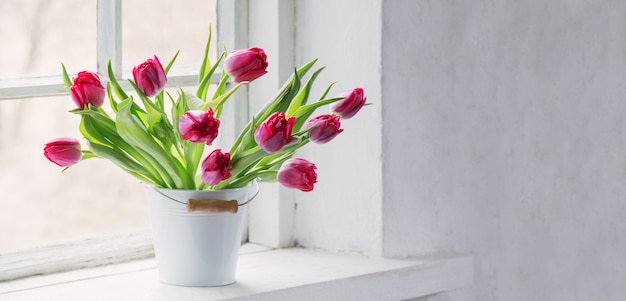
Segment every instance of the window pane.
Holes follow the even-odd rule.
[[[164,66],[169,62],[176,52],[181,50],[173,70],[185,66],[196,66],[200,64],[208,36],[208,28],[211,23],[213,28],[212,50],[210,51],[212,60],[216,57],[216,41],[215,28],[217,24],[216,15],[216,0],[187,0],[150,2],[149,8],[146,1],[126,0],[123,4],[122,9],[123,13],[122,24],[123,37],[122,42],[122,62],[124,69],[130,69],[156,54]]]
[[[3,194],[0,206],[0,254],[38,246],[98,236],[123,233],[149,228],[149,214],[143,185],[136,179],[125,173],[108,161],[96,159],[84,161],[64,171],[43,157],[43,145],[53,138],[65,136],[81,138],[78,129],[79,117],[67,112],[75,107],[68,95],[60,97],[0,101],[0,190]],[[0,34],[8,47],[0,47],[0,78],[22,76],[26,74],[59,74],[61,61],[65,63],[70,74],[85,70],[96,70],[96,0],[1,0],[0,5]],[[202,57],[210,23],[216,26],[215,1],[192,0],[148,2],[152,5],[147,10],[145,1],[123,0],[123,68],[131,68],[156,53],[165,65],[177,50],[181,50],[176,66],[198,65]],[[39,16],[43,20],[36,20],[32,15]],[[46,13],[37,14],[38,9]]]
[[[61,73],[60,61],[71,67],[87,69],[95,69],[96,65],[96,1],[74,0],[1,0],[0,5],[0,35],[2,42],[0,49],[0,78],[12,78],[30,75],[48,75]]]
[[[51,163],[43,155],[43,145],[52,138],[64,136],[80,138],[78,127],[79,117],[68,112],[74,105],[69,96],[29,100],[0,101],[0,190],[2,194],[0,201],[0,254],[30,247],[97,236],[113,234],[148,228],[149,220],[143,187],[139,181],[124,173],[105,160],[93,159],[81,162],[62,173],[62,168]]]

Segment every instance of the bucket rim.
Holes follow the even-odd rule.
[[[219,190],[209,189],[198,190],[190,189],[173,189],[167,188],[157,187],[151,184],[144,184],[146,187],[154,189],[158,193],[167,198],[175,202],[186,205],[189,203],[183,202],[176,199],[165,194],[164,192],[172,191],[185,192],[210,191],[220,191],[227,192],[238,191],[251,188],[249,185],[245,187],[224,189],[217,189]],[[249,184],[254,184],[256,190],[250,198],[246,201],[236,206],[240,207],[249,204],[252,200],[256,198],[260,191],[260,186],[258,180],[254,180]]]

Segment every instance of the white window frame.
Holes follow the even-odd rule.
[[[87,240],[54,245],[34,250],[29,250],[0,256],[0,262],[4,272],[0,274],[0,282],[37,275],[105,265],[154,256],[150,230],[108,237],[101,237]],[[97,0],[97,72],[104,81],[108,80],[107,66],[110,59],[113,70],[121,70],[122,52],[122,23],[122,0]],[[247,47],[248,39],[248,0],[217,0],[217,45],[226,45],[234,49]],[[35,76],[0,80],[0,100],[35,98],[68,95],[69,93],[64,86],[61,74],[50,76]],[[247,89],[243,88],[231,98],[238,98],[226,103],[223,118],[233,119],[236,126],[221,129],[221,136],[226,136],[225,142],[234,141],[236,135],[245,125],[249,117],[248,110]],[[172,69],[168,76],[168,86],[197,86],[197,74],[199,66],[188,68]],[[221,70],[217,70],[211,81],[217,84],[221,76]],[[123,88],[132,89],[126,81],[119,81]],[[128,73],[117,71],[116,77],[127,77]]]
[[[301,248],[275,249],[248,244],[243,247],[238,270],[238,284],[216,288],[182,288],[158,284],[155,258],[139,259],[153,256],[153,251],[149,231],[127,235],[96,239],[18,253],[0,257],[0,295],[15,300],[60,299],[64,300],[89,299],[108,300],[126,296],[141,296],[159,300],[165,296],[174,296],[182,300],[219,299],[240,300],[264,299],[281,300],[344,300],[348,299],[369,300],[405,300],[421,297],[425,299],[442,292],[463,293],[463,289],[473,283],[473,256],[458,254],[432,254],[428,256],[398,260],[379,258]],[[271,79],[271,85],[279,86],[291,74],[294,63],[294,37],[285,24],[294,21],[294,0],[270,0],[258,1],[238,0],[218,0],[218,15],[229,14],[238,22],[227,24],[218,23],[218,43],[238,48],[248,47],[248,31],[265,32],[261,46],[268,47],[271,53],[278,48],[282,51],[272,63],[272,72],[278,71],[279,75]],[[250,241],[270,246],[288,246],[292,241],[294,192],[274,185],[262,187],[262,195],[251,203],[250,214],[264,217],[264,223],[251,221],[255,233],[250,233]],[[0,82],[0,100],[8,99],[67,94],[60,76],[21,79],[10,82]],[[260,14],[273,21],[263,24],[264,28],[248,28],[248,17],[254,18]],[[176,85],[195,84],[195,73],[176,76]],[[244,103],[243,107],[233,111],[246,121],[249,115],[247,100],[228,103]],[[121,0],[97,0],[108,5],[108,13],[114,12]],[[13,281],[4,281],[36,274],[49,274],[38,277],[31,277]],[[18,270],[10,270],[13,261],[21,264]],[[249,88],[256,97],[258,87],[254,86]],[[104,266],[91,269],[79,269],[98,265]],[[65,273],[54,273],[68,269],[76,269]],[[256,16],[249,16],[247,11],[254,11]]]
[[[295,0],[265,0],[263,1],[250,1],[248,10],[255,12],[249,15],[249,22],[255,26],[249,29],[249,40],[250,46],[260,45],[269,53],[274,54],[269,56],[271,73],[263,77],[264,85],[253,85],[249,86],[250,94],[250,107],[262,107],[266,100],[272,98],[276,92],[293,74],[295,63]],[[283,187],[279,185],[262,183],[259,196],[249,206],[249,242],[277,248],[289,247],[294,244],[293,234],[296,190]]]
[[[108,78],[107,69],[108,60],[110,60],[117,77],[127,75],[122,73],[122,44],[121,39],[122,35],[121,12],[122,0],[97,0],[97,58],[97,72],[106,82]],[[63,84],[62,76],[60,74],[51,76],[33,76],[20,78],[0,80],[0,100],[32,98],[67,95],[68,93]],[[168,76],[168,86],[191,86],[197,84],[197,71],[199,67],[193,68],[174,70]],[[220,31],[221,26],[230,35],[238,34],[244,28],[231,24],[226,20],[221,20],[218,26],[218,38],[224,35]],[[221,6],[221,11],[231,16],[239,15],[239,13],[225,11],[239,9],[238,1],[229,3],[218,0],[218,6]],[[227,42],[235,47],[243,46],[247,40],[247,35],[243,33],[243,37],[229,41],[220,41],[220,43]],[[213,82],[217,83],[221,75],[219,71],[214,75]],[[127,82],[120,81],[123,87]],[[127,84],[125,88],[131,88]]]

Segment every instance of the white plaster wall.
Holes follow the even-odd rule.
[[[457,296],[463,300],[626,300],[626,147],[625,141],[626,91],[626,2],[619,0],[569,0],[535,1],[496,0],[459,1],[445,0],[383,1],[382,65],[384,222],[384,256],[399,257],[446,251],[475,254],[475,288]]]
[[[363,85],[371,105],[359,117],[345,123],[346,133],[331,144],[300,153],[319,164],[320,183],[314,193],[298,193],[294,236],[304,246],[393,257],[403,257],[435,252],[462,252],[475,254],[475,288],[435,298],[439,300],[622,300],[626,299],[626,165],[624,140],[626,108],[626,1],[557,0],[545,1],[485,0],[469,1],[435,0],[308,1],[296,1],[296,63],[301,63],[317,56],[328,67],[321,80],[338,80],[341,88]]]
[[[295,65],[294,58],[294,33],[295,27],[294,20],[295,8],[292,0],[258,0],[249,2],[249,36],[249,46],[263,47],[268,57],[268,73],[249,85],[249,95],[251,111],[255,113],[264,106],[269,99],[273,99],[286,80],[292,76]],[[293,195],[298,192],[273,183],[261,183],[261,190],[255,201],[250,204],[250,211],[249,241],[273,247],[284,247],[293,245],[293,221],[295,202]]]
[[[319,182],[314,193],[296,192],[294,236],[298,243],[308,247],[395,257],[415,256],[435,252],[459,252],[475,254],[475,288],[440,296],[435,300],[623,300],[626,296],[626,206],[624,200],[626,177],[623,136],[626,129],[626,43],[621,35],[626,26],[626,3],[615,1],[558,0],[546,2],[482,0],[469,2],[394,0],[307,1],[295,0],[295,63],[300,65],[317,56],[327,68],[317,82],[321,84],[339,80],[335,92],[362,85],[372,105],[343,125],[347,131],[327,146],[310,146],[298,154],[318,164]],[[276,80],[269,78],[271,90],[276,89]],[[262,94],[263,88],[251,89],[252,94]],[[279,45],[283,36],[269,48]]]

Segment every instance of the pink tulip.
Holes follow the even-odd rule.
[[[336,103],[331,106],[331,110],[337,114],[343,119],[348,119],[352,117],[362,108],[366,101],[366,97],[364,95],[363,88],[356,88],[349,92],[345,92],[341,95],[346,98]]]
[[[143,63],[138,66],[134,67],[132,71],[135,83],[137,86],[146,96],[151,97],[157,95],[164,87],[167,81],[165,72],[157,56],[155,54],[154,59],[148,59]]]
[[[293,139],[292,131],[295,121],[295,117],[291,117],[287,120],[284,112],[275,112],[263,123],[256,129],[254,136],[255,140],[262,149],[271,154],[279,151],[279,150]]]
[[[68,167],[77,163],[81,160],[82,155],[81,148],[79,141],[73,138],[65,137],[54,139],[44,145],[44,155],[47,159],[61,167]]]
[[[229,170],[231,165],[230,154],[228,153],[222,153],[220,149],[216,149],[207,156],[202,162],[201,167],[203,172],[202,177],[202,181],[208,185],[215,185],[222,181],[231,177],[232,176]]]
[[[182,115],[179,121],[179,130],[183,139],[191,142],[200,143],[205,143],[209,146],[218,135],[218,131],[220,123],[220,120],[214,118],[214,112],[210,107],[208,112],[197,110],[189,111]]]
[[[286,187],[299,189],[304,192],[312,191],[317,180],[317,175],[315,171],[316,167],[313,163],[301,158],[293,158],[284,162],[279,170],[277,178],[278,182]]]
[[[71,96],[77,107],[82,109],[89,105],[96,107],[100,107],[103,103],[105,95],[105,89],[100,80],[99,76],[95,73],[87,71],[82,71],[78,73],[76,78],[74,78],[72,87],[70,88]]]
[[[326,143],[330,141],[340,133],[344,131],[340,127],[340,117],[327,114],[318,116],[308,121],[305,128],[310,128],[310,140],[316,143],[322,144]]]
[[[237,83],[245,81],[252,81],[267,73],[266,69],[268,65],[267,61],[267,57],[263,49],[254,47],[247,49],[234,51],[227,56],[224,63],[224,69],[233,79]]]

